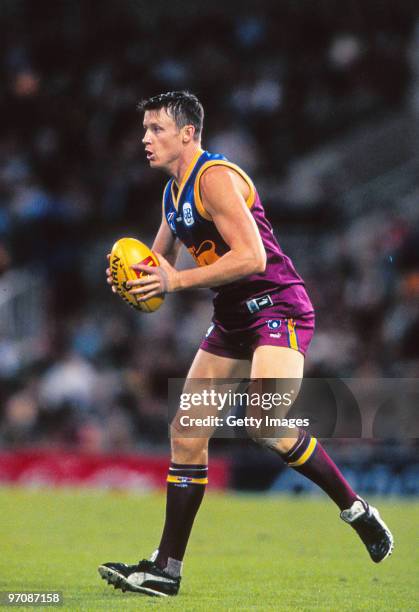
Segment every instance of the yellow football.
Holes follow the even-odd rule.
[[[149,248],[145,244],[134,238],[125,237],[118,240],[112,247],[109,265],[111,270],[113,283],[116,288],[119,295],[129,304],[135,308],[143,312],[154,312],[160,307],[164,300],[164,296],[153,297],[143,302],[137,301],[137,296],[129,293],[129,289],[126,285],[127,281],[136,279],[142,277],[145,273],[134,270],[130,267],[135,264],[140,264],[150,266],[158,266],[159,262],[157,258]]]

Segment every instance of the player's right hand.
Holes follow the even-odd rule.
[[[116,287],[114,285],[112,277],[111,269],[109,267],[106,269],[107,283],[110,285],[113,292],[116,293],[117,291]],[[108,262],[108,264],[111,256],[110,254],[109,254],[107,254],[107,258]]]

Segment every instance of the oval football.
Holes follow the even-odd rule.
[[[119,295],[131,306],[143,312],[154,312],[160,307],[164,300],[164,297],[154,297],[144,302],[138,302],[136,296],[129,293],[126,285],[127,281],[139,278],[145,274],[136,271],[131,268],[132,265],[139,264],[150,266],[159,266],[158,260],[149,247],[140,241],[134,238],[125,237],[120,239],[113,245],[109,263],[113,281]]]

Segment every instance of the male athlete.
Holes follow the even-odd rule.
[[[200,346],[188,374],[188,379],[302,379],[304,358],[314,331],[314,312],[302,280],[276,241],[253,183],[246,173],[222,156],[201,149],[201,139],[204,111],[198,99],[189,92],[169,92],[143,101],[139,106],[144,113],[144,147],[150,167],[163,170],[171,176],[164,190],[162,220],[152,248],[159,258],[160,266],[152,269],[139,265],[133,267],[148,274],[130,283],[132,292],[141,301],[157,295],[193,288],[211,288],[215,291],[213,324]],[[194,520],[201,503],[207,482],[208,437],[184,437],[172,429],[172,453],[167,482],[166,518],[160,544],[150,560],[144,560],[135,565],[120,563],[105,563],[99,567],[99,573],[109,584],[124,590],[160,596],[177,595],[180,584],[183,558]],[[320,486],[339,507],[341,518],[352,526],[366,546],[372,560],[379,563],[392,553],[393,537],[377,511],[355,493],[319,442],[302,428],[296,437],[265,438],[257,440],[274,451],[290,466]],[[198,267],[179,271],[174,268],[182,242],[194,258]],[[112,285],[112,277],[107,269],[108,283]]]

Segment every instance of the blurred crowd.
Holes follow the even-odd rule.
[[[135,108],[140,99],[164,91],[187,88],[200,96],[206,111],[203,147],[226,155],[252,175],[265,203],[278,239],[304,277],[317,313],[317,330],[307,362],[307,376],[418,377],[419,368],[419,278],[419,191],[417,183],[392,210],[371,211],[367,205],[355,216],[347,214],[338,198],[339,175],[303,185],[297,162],[303,156],[369,122],[407,109],[414,73],[408,54],[415,32],[415,2],[348,2],[338,6],[330,0],[314,3],[292,1],[248,3],[221,7],[217,2],[198,11],[195,3],[109,1],[42,3],[21,0],[2,3],[0,19],[0,310],[4,305],[15,273],[23,270],[39,280],[41,312],[38,329],[29,337],[18,340],[6,325],[0,326],[0,442],[4,447],[30,444],[75,446],[85,450],[122,450],[167,444],[166,394],[168,377],[183,377],[211,318],[210,292],[198,291],[168,297],[160,311],[152,315],[137,314],[110,292],[105,282],[106,255],[117,238],[130,234],[150,244],[161,217],[160,197],[165,177],[149,170],[141,146],[141,118]],[[192,265],[184,254],[181,265]],[[289,177],[292,162],[296,176]]]

